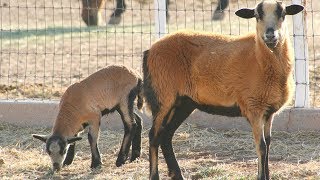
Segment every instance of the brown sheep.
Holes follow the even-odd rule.
[[[242,36],[227,36],[215,34],[185,31],[174,33],[163,38],[154,44],[149,50],[144,53],[143,65],[144,77],[144,94],[153,116],[153,125],[149,134],[150,179],[159,179],[158,168],[158,148],[161,147],[169,172],[169,176],[173,179],[184,179],[174,154],[172,144],[172,138],[176,130],[187,117],[196,109],[214,114],[228,116],[245,116],[252,127],[258,158],[258,179],[269,179],[268,157],[271,134],[271,128],[273,117],[291,98],[294,87],[292,72],[294,59],[288,33],[284,21],[286,15],[294,15],[303,10],[303,6],[297,5],[285,6],[281,3],[274,1],[263,1],[257,5],[255,9],[241,9],[236,12],[237,16],[244,18],[257,18],[256,32]]]
[[[142,121],[138,114],[134,113],[134,100],[138,97],[137,108],[142,109],[143,101],[141,94],[142,84],[141,77],[131,70],[123,66],[109,66],[91,75],[79,83],[75,83],[68,88],[62,97],[60,103],[60,109],[50,136],[38,135],[34,134],[33,137],[46,143],[46,150],[50,157],[53,165],[53,170],[60,170],[62,166],[71,164],[74,158],[75,142],[82,138],[76,135],[83,130],[87,126],[89,127],[88,138],[91,149],[92,157],[91,168],[95,168],[101,166],[101,160],[97,142],[99,137],[100,125],[100,121],[101,117],[116,110],[121,116],[124,126],[125,133],[123,139],[116,163],[116,166],[120,166],[125,163],[132,141],[132,149],[131,162],[139,157],[141,149],[141,139]]]

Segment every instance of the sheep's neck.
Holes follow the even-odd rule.
[[[77,112],[76,107],[69,105],[64,105],[60,107],[60,110],[54,125],[52,132],[54,134],[58,134],[64,136],[72,136],[76,135],[81,128],[81,122],[79,118],[80,118]]]
[[[269,49],[261,39],[257,40],[256,47],[256,58],[261,69],[265,69],[267,67],[273,67],[277,69],[281,67],[281,71],[285,71],[287,73],[292,70],[291,69],[292,62],[291,52],[289,52],[289,42],[288,38],[286,38],[281,42],[279,42],[277,46],[272,50]]]

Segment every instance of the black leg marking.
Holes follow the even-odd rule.
[[[266,158],[265,165],[266,179],[270,179],[269,174],[269,152],[270,148],[271,138],[272,137],[269,136],[265,137],[266,145],[267,146],[266,149]]]
[[[96,168],[100,166],[102,164],[101,161],[100,153],[98,147],[96,142],[96,144],[94,147],[93,142],[93,138],[89,132],[88,135],[88,140],[91,148],[92,154],[91,168]]]
[[[215,11],[222,11],[226,9],[229,4],[229,0],[219,0],[218,3],[218,5]]]
[[[261,162],[261,166],[262,170],[261,173],[261,177],[258,178],[260,179],[266,179],[266,170],[265,172],[266,168],[265,170],[266,165],[267,149],[267,147],[265,139],[261,138],[260,143],[260,148]]]
[[[213,20],[221,20],[223,19],[225,14],[224,11],[227,7],[229,3],[229,0],[219,0],[218,3],[218,5],[215,10],[212,17]]]
[[[113,13],[111,14],[108,24],[112,24],[114,25],[119,24],[121,20],[121,16],[124,11],[125,11],[126,7],[125,1],[123,0],[117,0],[117,5]]]
[[[160,138],[157,136],[155,136],[154,129],[153,125],[149,133],[149,162],[150,179],[153,180],[159,180],[158,163],[158,150],[160,142]]]
[[[118,111],[120,115],[124,125],[124,136],[122,142],[121,148],[119,152],[118,157],[116,161],[116,166],[118,167],[124,164],[127,159],[128,155],[132,140],[134,136],[137,126],[138,125],[134,122],[133,115],[133,111],[129,109],[129,115],[132,123],[130,126],[126,121],[123,113],[119,108]],[[132,116],[131,114],[130,112],[132,112]]]
[[[140,116],[136,113],[134,113],[135,118],[137,125],[136,131],[133,138],[132,143],[132,152],[130,161],[132,162],[133,161],[137,158],[140,157],[141,151],[141,140],[142,124],[142,120]]]
[[[71,144],[70,144],[66,157],[66,158],[63,163],[64,167],[66,165],[70,165],[73,161],[75,154],[75,145],[77,144],[73,143]]]
[[[125,10],[126,9],[126,5],[125,0],[117,0],[116,8],[112,14],[111,16],[113,16],[120,17]]]
[[[183,176],[181,175],[181,171],[178,164],[177,160],[176,160],[172,145],[172,139],[174,134],[177,129],[188,116],[192,113],[195,108],[195,104],[190,100],[192,99],[185,98],[181,98],[178,106],[176,106],[174,113],[171,120],[170,120],[169,124],[166,125],[162,136],[161,147],[166,163],[168,167],[169,172],[169,176],[173,179],[183,179]]]

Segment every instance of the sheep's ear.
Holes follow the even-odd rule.
[[[46,135],[42,135],[32,134],[33,137],[46,143],[46,141],[48,138],[48,136]]]
[[[286,15],[294,15],[300,12],[304,9],[304,7],[300,5],[289,5],[291,6],[286,6]]]
[[[68,138],[67,141],[68,144],[73,143],[82,139],[82,137],[70,137],[72,138]]]
[[[242,8],[244,9],[240,9],[235,12],[236,15],[242,18],[249,19],[255,17],[255,11],[254,9]]]

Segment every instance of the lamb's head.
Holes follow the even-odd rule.
[[[52,162],[53,167],[53,171],[58,171],[62,168],[64,160],[65,160],[69,146],[70,144],[82,139],[81,137],[76,137],[66,138],[62,136],[57,135],[49,136],[33,134],[32,136],[35,138],[40,140],[46,143],[46,151],[50,157]]]
[[[295,5],[285,6],[282,2],[271,1],[263,1],[257,5],[255,9],[248,9],[246,8],[236,11],[236,15],[240,17],[248,19],[255,17],[257,21],[256,29],[257,37],[257,41],[263,41],[268,48],[273,49],[285,38],[287,31],[286,33],[285,27],[282,26],[286,15],[293,15],[298,13],[304,9],[304,7],[300,5]]]

